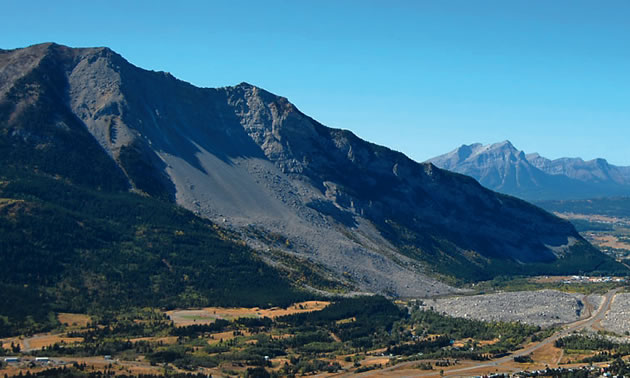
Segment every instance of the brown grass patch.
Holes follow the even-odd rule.
[[[63,313],[59,313],[57,316],[59,322],[68,326],[73,326],[86,327],[91,320],[91,318],[87,315],[83,314]]]
[[[350,318],[338,320],[335,322],[337,325],[351,323],[356,321],[356,317],[352,317]]]
[[[374,357],[370,358],[366,358],[365,360],[361,361],[362,366],[382,365],[383,367],[390,361],[389,357]]]
[[[605,246],[617,249],[621,249],[630,250],[630,244],[623,242],[619,241],[615,236],[611,235],[598,235],[593,237],[601,246]]]
[[[242,335],[236,336],[235,337],[233,331],[228,331],[226,332],[217,333],[210,335],[214,338],[208,340],[207,342],[211,345],[219,343],[221,340],[226,341],[242,336],[250,336],[252,335],[248,332],[242,332]]]
[[[285,363],[290,363],[290,361],[288,358],[282,357],[278,357],[270,360],[272,364],[272,370],[277,370],[284,366]]]
[[[578,219],[585,220],[593,222],[612,223],[616,223],[621,221],[622,219],[620,218],[601,215],[593,215],[585,214],[569,213],[571,212],[565,213],[555,212],[553,213],[561,218],[568,219]]]
[[[26,341],[31,349],[39,350],[45,347],[59,343],[71,344],[83,342],[83,338],[79,337],[72,338],[61,335],[39,335],[29,338],[27,338]]]
[[[12,343],[15,345],[20,345],[21,350],[24,350],[24,345],[23,340],[20,339],[16,337],[12,338],[5,338],[0,340],[0,343],[4,349],[10,349]]]
[[[114,362],[113,367],[114,371],[118,374],[136,375],[143,374],[148,374],[159,375],[162,371],[162,366],[150,366],[149,362],[139,361],[119,361],[118,363]],[[68,359],[64,358],[58,358],[67,361],[75,361],[78,363],[84,363],[87,365],[86,372],[90,373],[92,372],[99,371],[103,372],[112,361],[107,361],[102,358],[104,357],[73,357]],[[10,365],[1,371],[9,377],[18,376],[21,371],[23,374],[29,371],[33,373],[40,372],[55,366],[51,365],[45,367],[27,368]]]
[[[27,368],[9,365],[2,369],[2,374],[4,375],[5,374],[9,377],[14,377],[20,375],[20,372],[22,375],[28,372],[35,373],[43,371],[44,369],[43,367],[31,368]]]
[[[562,349],[555,347],[552,342],[532,352],[531,356],[534,362],[542,364],[547,364],[552,367],[556,367],[560,360],[563,354]]]
[[[261,309],[257,307],[251,308],[235,308],[209,307],[200,309],[173,310],[165,312],[178,327],[196,324],[208,324],[212,323],[217,319],[223,319],[230,320],[242,317],[266,317],[273,318],[281,316],[321,310],[330,304],[330,302],[324,301],[308,301],[295,304],[285,309],[276,307],[268,309]]]
[[[380,348],[376,349],[373,349],[368,351],[367,354],[370,355],[378,355],[387,351],[387,348]]]
[[[164,337],[143,337],[131,339],[129,340],[133,343],[141,341],[145,341],[158,343],[160,342],[165,345],[169,345],[174,344],[177,342],[177,336],[168,336]]]
[[[320,311],[326,307],[331,303],[327,301],[307,301],[294,304],[286,309],[279,308],[275,308],[259,310],[260,316],[272,318],[282,316],[315,311]]]
[[[119,371],[120,367],[124,367],[122,371],[130,372],[135,375],[142,374],[157,374],[162,371],[160,366],[150,366],[149,362],[141,361],[121,361],[113,365],[115,371]],[[88,367],[87,371],[91,371],[93,366],[95,370],[102,371],[112,362],[103,359],[102,357],[79,357],[77,358],[72,358],[72,361],[76,361],[79,363],[85,363]]]
[[[565,364],[574,363],[588,357],[594,356],[597,352],[590,352],[588,353],[564,353],[560,361],[560,364]]]

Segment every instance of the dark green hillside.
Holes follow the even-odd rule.
[[[573,246],[571,253],[549,262],[537,262],[524,264],[508,259],[488,258],[474,251],[468,251],[464,254],[458,253],[458,248],[449,241],[449,235],[445,235],[441,230],[435,229],[420,232],[390,221],[382,229],[390,239],[396,241],[402,252],[411,257],[424,262],[431,267],[433,273],[454,284],[487,280],[506,275],[526,276],[549,275],[585,274],[596,275],[628,275],[628,269],[610,257],[600,253],[586,241],[580,240]]]
[[[104,192],[72,184],[67,181],[4,166],[0,171],[0,287],[0,335],[41,328],[54,322],[49,316],[50,311],[91,312],[141,306],[176,307],[213,305],[236,306],[251,306],[284,305],[306,298],[306,294],[295,289],[274,270],[255,257],[248,248],[223,238],[220,231],[211,224],[187,211],[165,202],[125,192]]]

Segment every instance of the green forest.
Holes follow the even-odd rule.
[[[256,257],[252,251],[241,243],[235,242],[219,228],[187,211],[167,202],[124,191],[103,191],[71,183],[67,180],[5,166],[0,169],[0,251],[0,292],[0,336],[43,331],[56,326],[53,312],[99,313],[146,306],[165,308],[214,305],[231,306],[281,306],[315,297],[294,287],[284,276]]]

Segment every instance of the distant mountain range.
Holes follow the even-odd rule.
[[[527,154],[516,148],[508,141],[488,145],[476,144],[464,145],[446,154],[427,160],[438,167],[473,177],[486,187],[499,192],[516,196],[530,201],[596,198],[610,196],[630,196],[630,167],[613,166],[603,159],[585,161],[579,158],[563,158],[552,160],[543,157],[536,153]]]
[[[362,140],[349,131],[326,127],[298,110],[289,100],[246,83],[224,88],[198,88],[166,73],[142,70],[107,48],[74,49],[54,44],[42,44],[23,49],[0,51],[0,275],[0,284],[11,285],[7,292],[28,287],[33,297],[48,298],[59,309],[80,311],[93,302],[103,306],[121,301],[126,305],[235,303],[248,294],[268,303],[279,303],[278,292],[300,297],[289,285],[302,289],[348,288],[352,290],[397,296],[420,297],[456,291],[448,283],[488,279],[498,275],[610,272],[626,269],[585,242],[571,224],[526,202],[488,190],[469,177],[442,170],[429,163],[417,163],[398,152]]]

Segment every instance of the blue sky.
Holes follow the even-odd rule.
[[[167,71],[198,86],[225,86],[247,81],[290,99],[299,109],[328,126],[349,129],[364,139],[396,149],[419,161],[450,151],[461,144],[498,142],[509,138],[517,148],[555,158],[563,156],[603,157],[616,164],[630,166],[630,1],[531,0],[489,1],[272,1],[62,1],[6,0],[0,3],[0,48],[15,48],[48,41],[74,46],[108,46],[142,68]]]

